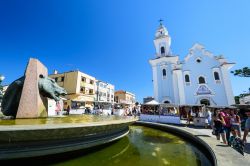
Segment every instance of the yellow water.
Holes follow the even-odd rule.
[[[44,124],[56,124],[75,123],[85,123],[98,122],[116,120],[129,118],[131,117],[126,117],[110,116],[106,116],[88,115],[72,115],[68,116],[58,116],[47,118],[28,119],[22,119],[8,120],[4,120],[0,119],[0,125],[27,125]]]
[[[194,146],[180,137],[158,130],[145,127],[137,126],[130,126],[130,132],[127,136],[107,147],[101,148],[93,152],[85,154],[84,152],[78,156],[72,156],[68,159],[62,161],[58,161],[53,165],[60,166],[102,166],[165,166],[169,165],[176,166],[210,166],[212,165],[202,152]]]

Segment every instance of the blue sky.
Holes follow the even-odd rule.
[[[0,73],[6,77],[4,84],[10,83],[14,80],[23,75],[29,57],[37,58],[46,65],[50,73],[55,69],[61,72],[78,69],[97,78],[115,84],[116,90],[123,89],[135,93],[140,102],[143,97],[153,95],[152,76],[152,72],[148,60],[154,57],[155,50],[153,44],[154,35],[159,23],[158,20],[162,17],[172,39],[172,43],[171,48],[173,53],[179,55],[182,60],[194,43],[198,42],[202,44],[210,51],[216,55],[222,54],[231,62],[237,63],[233,69],[241,68],[245,66],[249,66],[250,60],[250,1],[246,0],[206,0],[202,1],[192,0],[122,0],[107,0],[103,1],[97,0],[15,0],[10,0],[6,1],[2,0],[0,4]],[[235,77],[231,75],[232,84],[235,96],[249,88],[250,80],[246,78]]]

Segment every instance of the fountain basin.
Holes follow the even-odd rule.
[[[181,137],[189,141],[190,142],[200,150],[207,158],[211,163],[212,165],[217,166],[217,159],[215,154],[211,147],[205,142],[199,138],[195,135],[191,134],[191,133],[174,126],[163,124],[151,122],[147,122],[139,121],[134,124],[135,125],[136,125],[148,127],[155,129],[156,129],[170,133]]]
[[[32,157],[43,156],[79,150],[111,142],[119,139],[128,134],[129,130],[129,126],[139,119],[130,117],[128,118],[118,118],[111,120],[109,118],[106,120],[104,119],[101,121],[80,123],[82,121],[78,121],[75,123],[37,124],[33,125],[32,124],[20,125],[1,125],[0,132],[0,159],[3,160],[23,158],[28,158]]]

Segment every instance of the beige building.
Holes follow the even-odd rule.
[[[119,104],[121,104],[125,106],[129,106],[133,107],[135,104],[135,94],[131,93],[127,91],[119,90],[120,91],[115,91],[115,102]]]
[[[70,72],[60,73],[60,74],[56,72],[53,74],[48,76],[54,79],[56,79],[55,80],[59,86],[65,88],[68,94],[64,97],[67,99],[64,103],[64,109],[66,109],[69,105],[71,109],[75,109],[88,107],[92,109],[94,105],[95,93],[95,77],[86,74],[79,71],[68,71]]]

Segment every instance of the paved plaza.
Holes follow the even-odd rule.
[[[186,131],[190,132],[204,141],[212,148],[216,155],[216,157],[218,160],[218,165],[224,165],[228,166],[233,165],[250,165],[250,135],[248,135],[247,139],[247,143],[246,143],[244,152],[244,156],[242,155],[234,149],[233,148],[223,144],[222,141],[223,140],[217,141],[217,140],[215,135],[212,135],[212,131],[211,129],[207,129],[203,127],[197,127],[191,124],[192,125],[187,126],[179,127],[181,126],[177,127],[180,128]],[[243,137],[243,133],[242,131],[242,135]]]

